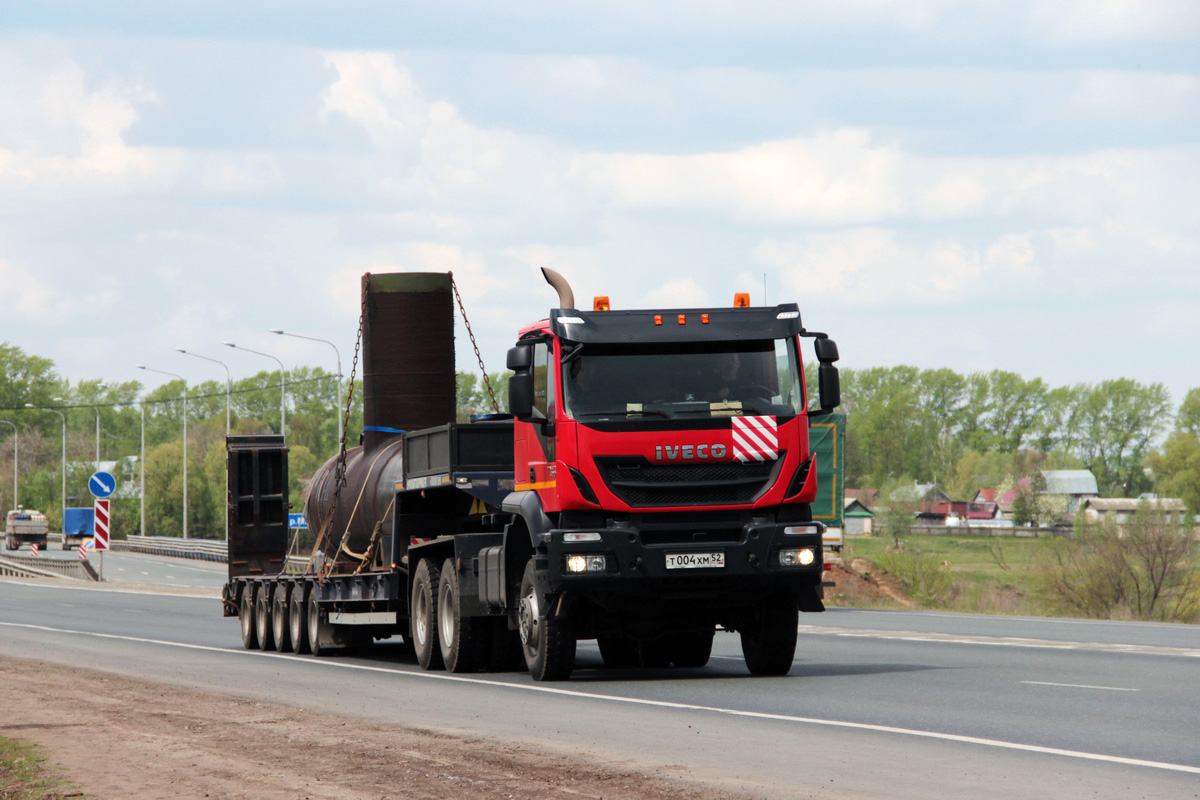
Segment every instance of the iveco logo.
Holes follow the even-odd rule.
[[[698,460],[721,459],[725,458],[727,451],[727,446],[723,444],[702,444],[698,445],[662,446],[655,446],[655,457],[657,461],[670,460]]]

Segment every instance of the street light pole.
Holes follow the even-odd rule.
[[[281,360],[274,356],[258,351],[243,347],[231,342],[223,342],[224,345],[232,348],[241,350],[269,358],[277,362],[280,368],[281,386],[281,435],[286,436],[286,382],[284,366]]]
[[[66,494],[65,490],[66,476],[66,420],[65,413],[52,408],[35,406],[34,404],[26,403],[26,408],[50,411],[59,415],[62,421],[62,469],[61,492],[61,512],[63,521],[59,526],[65,528],[65,504]]]
[[[195,353],[182,348],[175,348],[177,352],[219,364],[224,368],[227,374],[226,411],[227,425],[225,430],[228,437],[231,431],[231,414],[230,410],[231,406],[231,374],[228,366],[218,360]]]
[[[18,485],[19,465],[18,440],[17,436],[18,432],[17,426],[13,422],[0,420],[0,424],[10,425],[13,429],[13,454],[14,458],[13,477],[13,503],[12,503],[14,510],[18,505]]]
[[[140,534],[144,539],[145,535],[145,400],[143,397],[139,404],[141,412],[141,447],[139,464],[140,466]]]
[[[147,367],[143,365],[134,365],[139,369],[166,375],[180,379],[184,382],[183,399],[183,529],[183,539],[188,539],[188,489],[187,436],[187,381],[183,376],[173,373]]]
[[[342,445],[344,436],[341,391],[342,370],[339,350],[333,343],[327,340],[292,333],[277,329],[271,329],[270,332],[280,335],[290,336],[328,344],[334,349],[337,362],[337,372],[336,376],[337,386],[337,406],[336,410],[337,428],[337,438],[339,449]]]

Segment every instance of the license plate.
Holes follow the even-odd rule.
[[[723,568],[725,564],[725,554],[721,552],[712,552],[708,553],[666,553],[666,569],[711,568]]]

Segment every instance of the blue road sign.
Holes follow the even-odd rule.
[[[98,499],[102,499],[110,497],[116,489],[116,480],[114,476],[109,473],[101,471],[97,471],[90,478],[88,485],[90,492]]]
[[[288,513],[288,527],[293,529],[298,528],[302,528],[307,529],[307,524],[305,516],[303,513]]]

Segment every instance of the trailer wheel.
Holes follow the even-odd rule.
[[[308,638],[310,652],[317,657],[328,656],[336,649],[322,642],[330,641],[330,630],[333,626],[326,620],[322,620],[318,597],[318,593],[310,586],[307,596],[306,610]]]
[[[255,605],[255,627],[260,649],[264,651],[272,651],[276,648],[272,620],[272,611],[271,588],[269,584],[263,583],[256,588]]]
[[[444,665],[438,639],[438,599],[440,572],[428,559],[421,559],[414,574],[411,604],[411,624],[413,641],[419,664],[425,670],[441,669]]]
[[[447,558],[443,564],[440,574],[437,615],[438,623],[438,640],[443,661],[447,671],[459,673],[479,671],[486,664],[489,641],[485,618],[463,616],[461,612],[461,595],[457,572],[453,559]]]
[[[606,666],[610,668],[626,668],[638,666],[638,644],[633,640],[616,634],[607,634],[597,637],[597,642],[601,656]]]
[[[540,597],[536,586],[534,563],[532,559],[527,563],[520,587],[518,613],[520,639],[527,667],[534,680],[543,681],[565,680],[569,678],[574,666],[576,650],[576,640],[569,620],[548,615],[543,616]]]
[[[288,616],[289,608],[289,585],[282,583],[276,586],[273,593],[271,618],[272,628],[276,649],[280,652],[291,652],[290,621]]]
[[[307,618],[307,583],[299,583],[294,586],[290,594],[290,601],[288,605],[288,614],[292,652],[298,654],[306,654],[310,652],[308,635]]]
[[[751,674],[769,676],[786,675],[790,670],[794,659],[798,633],[798,610],[794,596],[787,592],[780,592],[768,597],[739,627],[745,663]]]
[[[676,667],[687,668],[696,668],[705,666],[710,660],[715,631],[711,629],[706,631],[692,632],[677,634],[671,638],[671,661]]]
[[[254,610],[252,601],[254,589],[253,584],[248,584],[243,589],[239,603],[239,611],[238,615],[241,628],[242,639],[244,648],[248,650],[257,649],[258,645],[254,615]]]

